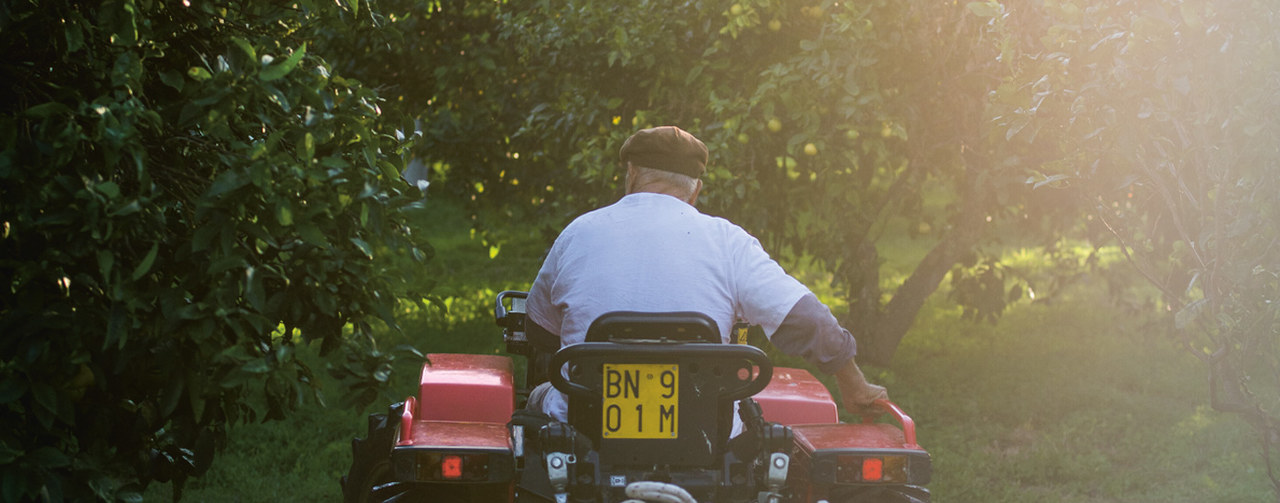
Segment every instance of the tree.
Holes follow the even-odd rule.
[[[400,296],[421,299],[400,268],[428,259],[430,248],[405,227],[404,216],[422,197],[398,179],[406,148],[413,142],[371,87],[339,72],[325,59],[335,35],[375,21],[360,2],[228,3],[106,0],[98,2],[9,2],[0,8],[0,73],[11,88],[0,110],[0,279],[0,409],[0,500],[135,499],[150,480],[182,480],[207,468],[227,423],[281,417],[314,390],[314,371],[295,357],[295,347],[317,341],[325,354],[342,347],[348,364],[336,369],[366,401],[390,368],[390,354],[372,344],[373,323],[395,324],[392,312]]]
[[[1280,20],[1271,2],[1194,0],[1149,2],[1116,0],[1105,2],[1044,1],[1043,5],[982,3],[973,9],[990,20],[987,30],[993,43],[1006,47],[1002,84],[991,100],[989,116],[1009,141],[1000,147],[1001,155],[1025,158],[1030,182],[1044,191],[1065,195],[1079,214],[1074,232],[1100,245],[1118,246],[1129,264],[1159,295],[1155,303],[1170,316],[1168,328],[1209,368],[1211,404],[1217,409],[1238,414],[1257,429],[1269,467],[1278,438],[1276,409],[1280,401],[1280,229],[1280,187],[1275,172],[1280,155],[1275,117],[1280,113]],[[1270,474],[1280,495],[1280,478]]]
[[[702,204],[711,212],[733,218],[787,257],[809,257],[832,271],[852,302],[844,322],[858,328],[862,358],[885,365],[923,304],[949,274],[967,288],[957,298],[975,318],[994,319],[1006,305],[1005,272],[980,250],[994,235],[987,217],[1012,215],[1026,193],[1003,166],[993,162],[976,146],[983,142],[985,96],[1000,82],[992,73],[997,49],[980,44],[983,22],[960,5],[938,5],[934,2],[792,3],[764,0],[664,4],[587,2],[568,8],[549,2],[518,4],[488,2],[382,3],[393,29],[370,33],[361,58],[351,58],[401,102],[420,106],[424,137],[415,152],[437,168],[433,173],[448,189],[474,200],[477,215],[496,207],[503,218],[523,215],[545,227],[549,237],[568,217],[612,199],[620,177],[615,152],[629,134],[646,125],[679,124],[703,138],[712,150],[710,185]],[[934,249],[892,294],[882,282],[876,240],[903,225]]]

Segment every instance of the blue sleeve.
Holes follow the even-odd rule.
[[[806,293],[793,307],[773,334],[769,337],[773,345],[786,354],[800,357],[817,366],[820,371],[831,375],[851,360],[856,354],[856,341],[848,331],[841,327],[828,308],[811,293]]]

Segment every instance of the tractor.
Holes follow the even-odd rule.
[[[930,454],[917,443],[914,421],[888,400],[877,400],[860,423],[842,423],[829,390],[806,369],[774,366],[765,352],[747,342],[746,327],[734,327],[738,344],[723,344],[714,320],[694,312],[658,313],[614,312],[597,319],[589,328],[586,342],[561,348],[558,340],[531,340],[525,328],[525,292],[505,291],[497,295],[495,313],[509,355],[428,354],[416,393],[369,418],[367,436],[353,440],[353,465],[341,481],[345,502],[527,502],[672,503],[719,502],[788,503],[929,502]],[[522,407],[531,387],[546,380],[569,398],[567,423]],[[515,357],[524,357],[524,383],[517,388]]]

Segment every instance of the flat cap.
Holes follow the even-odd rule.
[[[703,174],[708,157],[708,150],[704,143],[689,133],[675,126],[661,126],[638,131],[625,141],[620,150],[620,157],[623,164],[629,163],[642,167],[678,173],[697,178]]]

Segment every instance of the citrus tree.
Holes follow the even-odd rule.
[[[360,2],[157,2],[143,0],[8,2],[0,11],[0,73],[9,85],[0,115],[0,362],[0,500],[137,500],[146,482],[185,479],[206,469],[230,422],[281,417],[315,391],[315,372],[296,357],[295,347],[314,342],[326,353],[342,347],[347,356],[334,371],[348,378],[357,399],[368,400],[389,369],[390,354],[372,343],[373,323],[391,324],[397,297],[421,298],[399,268],[427,259],[430,250],[403,223],[422,195],[398,180],[403,151],[412,143],[374,90],[330,64],[326,47],[342,33],[377,21]]]

